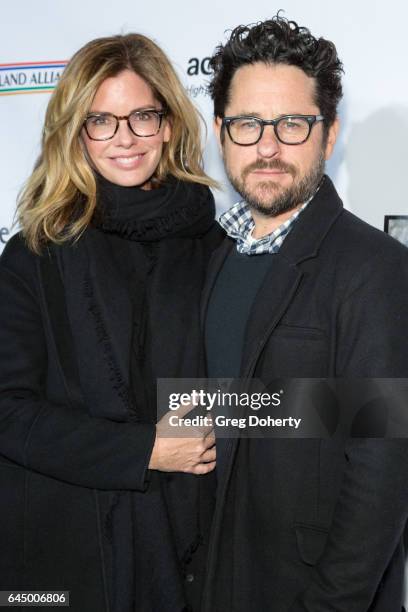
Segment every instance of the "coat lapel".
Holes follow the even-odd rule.
[[[248,379],[252,377],[260,354],[269,337],[273,332],[290,303],[302,277],[302,273],[298,268],[283,257],[278,255],[272,255],[273,259],[272,265],[255,299],[246,331],[243,350],[243,359],[241,365],[241,379]],[[214,542],[219,536],[222,522],[220,518],[236,453],[239,445],[239,437],[221,439],[217,441],[218,482],[216,516],[214,532]]]
[[[243,350],[243,358],[241,366],[241,377],[245,378],[253,376],[258,358],[263,348],[290,304],[302,277],[301,263],[317,256],[322,242],[343,210],[342,203],[336,192],[330,179],[326,176],[313,200],[300,216],[294,227],[284,242],[278,254],[274,255],[271,267],[256,297],[247,326]]]
[[[292,264],[280,254],[271,255],[272,259],[271,266],[254,301],[247,326],[245,336],[243,350],[243,358],[241,364],[241,378],[250,378],[253,374],[260,353],[291,302],[302,277],[302,273],[296,265]]]

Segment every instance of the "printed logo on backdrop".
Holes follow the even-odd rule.
[[[6,244],[11,235],[11,230],[7,227],[0,227],[0,249],[1,247],[1,246]]]
[[[61,61],[35,62],[25,62],[0,64],[0,95],[30,94],[33,93],[47,93],[52,91],[55,87],[68,61],[63,60]]]
[[[191,98],[196,98],[200,96],[209,97],[208,86],[208,82],[212,74],[212,71],[209,65],[211,57],[205,57],[201,58],[193,57],[188,60],[186,72],[189,80],[186,90]]]

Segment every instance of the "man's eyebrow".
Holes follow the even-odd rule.
[[[230,116],[244,117],[248,116],[249,117],[253,117],[261,119],[263,119],[263,118],[259,112],[243,111]],[[290,117],[302,115],[305,113],[297,112],[289,113],[291,112],[286,112],[277,115],[273,117],[269,117],[268,119],[277,119],[283,117]]]
[[[252,117],[261,118],[261,115],[257,112],[246,111],[242,111],[242,112],[237,113],[233,116],[248,116]]]

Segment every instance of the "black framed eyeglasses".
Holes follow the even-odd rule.
[[[324,120],[323,115],[286,115],[270,120],[265,120],[258,117],[248,116],[231,116],[222,118],[222,126],[226,128],[231,141],[241,146],[250,146],[259,142],[262,137],[265,125],[273,125],[275,135],[279,142],[288,145],[297,145],[305,143],[310,135],[312,128],[316,123]]]
[[[163,117],[167,114],[167,110],[146,109],[144,110],[133,111],[126,116],[117,116],[111,113],[89,113],[86,118],[83,125],[89,138],[98,141],[102,141],[112,139],[118,131],[120,121],[126,120],[129,128],[134,135],[140,137],[150,137],[156,135],[160,130]]]

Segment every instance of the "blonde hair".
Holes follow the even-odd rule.
[[[42,244],[48,240],[57,243],[78,238],[90,223],[96,207],[96,183],[94,173],[87,160],[80,138],[83,123],[98,88],[106,78],[118,75],[122,70],[131,69],[149,84],[155,96],[167,109],[167,119],[171,125],[171,137],[169,142],[164,144],[162,157],[154,175],[155,182],[160,182],[170,175],[182,180],[213,186],[217,185],[203,172],[199,113],[189,99],[166,55],[152,40],[138,33],[95,39],[80,49],[69,62],[48,104],[42,136],[42,150],[32,173],[18,199],[17,220],[30,248],[39,254]]]

